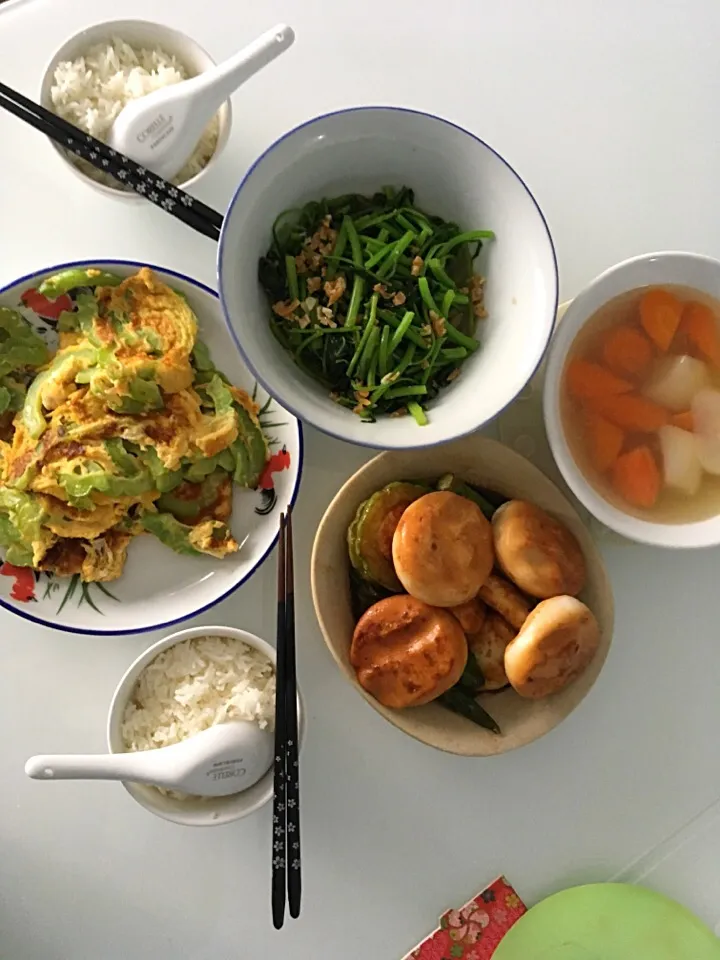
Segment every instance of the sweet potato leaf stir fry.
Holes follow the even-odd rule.
[[[490,230],[462,231],[458,225],[418,209],[411,188],[385,188],[371,197],[352,194],[307,203],[303,208],[285,211],[274,221],[272,246],[259,264],[259,278],[271,305],[271,330],[299,367],[328,390],[333,400],[372,423],[378,414],[401,415],[409,412],[420,426],[427,423],[425,406],[460,373],[462,363],[480,346],[475,336],[478,318],[483,318],[483,278],[473,272],[473,263],[485,241],[495,237]]]

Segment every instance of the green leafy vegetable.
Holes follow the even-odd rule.
[[[501,734],[501,730],[498,724],[470,694],[460,686],[456,685],[439,697],[437,701],[452,711],[465,717],[473,722],[497,735]]]
[[[459,371],[460,366],[479,346],[475,333],[477,318],[481,313],[481,282],[473,276],[473,264],[482,244],[494,236],[486,230],[463,231],[455,224],[417,208],[412,190],[386,188],[372,196],[353,194],[312,202],[279,215],[273,226],[273,244],[258,265],[259,280],[273,309],[270,324],[275,338],[289,351],[298,367],[329,390],[333,399],[371,422],[377,415],[408,411],[419,426],[427,423],[426,407]],[[413,345],[417,351],[407,358],[407,345]]]
[[[392,595],[392,592],[381,586],[362,577],[355,569],[351,568],[350,572],[351,592],[351,602],[353,615],[357,621],[374,604]]]
[[[467,691],[472,697],[480,692],[485,682],[483,673],[474,656],[470,655],[467,660],[465,668],[458,684],[459,687]]]

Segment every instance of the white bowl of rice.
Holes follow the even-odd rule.
[[[107,735],[110,752],[117,753],[169,746],[219,723],[237,720],[255,721],[263,728],[273,728],[275,705],[275,649],[263,640],[245,631],[229,627],[202,626],[176,632],[151,646],[128,669],[116,689],[109,711]],[[169,821],[188,826],[208,826],[224,824],[251,814],[271,799],[273,792],[273,767],[257,783],[240,793],[216,798],[191,797],[151,786],[128,782],[122,784],[134,799],[151,812]],[[301,742],[303,734],[302,706],[298,694],[298,710]]]
[[[191,78],[215,66],[215,62],[201,46],[185,34],[164,25],[138,20],[106,22],[92,26],[69,38],[53,55],[44,73],[40,94],[41,104],[86,132],[105,142],[113,122],[126,103],[160,88]],[[231,105],[228,99],[206,128],[195,150],[173,182],[185,189],[196,183],[210,168],[226,145],[231,128]],[[85,181],[109,195],[135,200],[140,196],[51,141],[53,148],[68,167]]]

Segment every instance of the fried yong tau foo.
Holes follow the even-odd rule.
[[[393,557],[396,573],[406,590],[414,596],[436,606],[453,607],[475,598],[491,571],[494,560],[491,525],[475,503],[452,492],[438,491],[426,495],[413,502],[401,516],[393,538]]]
[[[516,637],[516,632],[510,624],[495,611],[491,610],[486,618],[481,630],[467,636],[470,653],[485,679],[481,689],[487,691],[501,689],[509,684],[505,669],[505,655],[508,644]]]
[[[521,628],[532,607],[527,598],[510,582],[502,577],[491,573],[479,591],[479,597],[513,627],[517,630]]]
[[[487,607],[478,597],[465,603],[449,608],[449,610],[458,620],[463,630],[467,634],[480,632],[483,626],[487,615]]]
[[[556,596],[540,603],[529,616],[519,634],[509,645],[505,654],[505,666],[508,678],[513,687],[521,696],[534,699],[545,697],[557,692],[575,679],[588,665],[596,653],[600,640],[600,631],[596,618],[585,604],[571,596]]]
[[[436,698],[457,683],[464,670],[468,654],[465,636],[456,618],[446,610],[434,608],[411,596],[397,595],[376,603],[362,617],[355,628],[350,653],[350,660],[357,673],[359,683],[383,705],[396,708],[422,705]]]
[[[508,499],[495,491],[473,485],[455,474],[447,473],[434,480],[392,481],[359,504],[347,531],[352,609],[357,621],[350,647],[350,659],[360,685],[383,705],[397,709],[435,701],[496,735],[501,729],[485,707],[492,709],[491,698],[477,698],[512,687],[500,696],[536,699],[552,695],[574,681],[589,666],[600,644],[600,629],[592,612],[575,596],[586,584],[586,562],[577,539],[563,523],[532,503]]]
[[[562,594],[577,595],[585,585],[586,567],[582,551],[574,535],[562,524],[534,504],[514,499],[501,507],[493,515],[493,535],[498,563],[506,575],[523,591],[533,597],[543,599]]]

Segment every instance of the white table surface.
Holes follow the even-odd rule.
[[[442,910],[464,901],[502,870],[529,903],[569,883],[613,877],[715,801],[720,793],[717,740],[720,725],[717,551],[684,555],[626,546],[603,546],[616,594],[618,627],[608,664],[590,697],[561,728],[529,748],[494,760],[472,761],[442,755],[411,741],[381,719],[342,680],[319,635],[309,594],[308,565],[313,533],[332,493],[367,454],[307,430],[305,474],[297,511],[299,672],[310,719],[303,758],[304,904],[301,919],[274,933],[269,916],[269,811],[225,827],[194,831],[152,818],[116,784],[38,784],[23,777],[23,762],[33,752],[103,750],[107,702],[122,671],[156,635],[94,639],[53,632],[0,611],[0,956],[5,960],[217,960],[253,958],[395,960],[424,935]],[[359,103],[399,103],[443,114],[477,132],[507,157],[526,179],[547,215],[561,264],[562,294],[568,297],[611,262],[652,249],[684,248],[720,256],[720,140],[717,130],[720,6],[712,0],[414,0],[301,0],[230,3],[219,0],[126,0],[121,10],[108,0],[16,0],[0,9],[0,76],[16,88],[35,95],[46,59],[68,34],[102,18],[150,16],[192,34],[219,59],[280,19],[297,29],[296,47],[234,97],[235,125],[230,146],[200,194],[221,210],[250,161],[286,128],[327,109]],[[74,257],[127,257],[165,264],[213,284],[214,245],[150,206],[101,198],[65,171],[39,134],[0,114],[0,285],[36,268]],[[201,621],[240,625],[273,639],[273,562]],[[719,830],[699,895],[692,864],[657,881],[714,925],[720,917]]]

